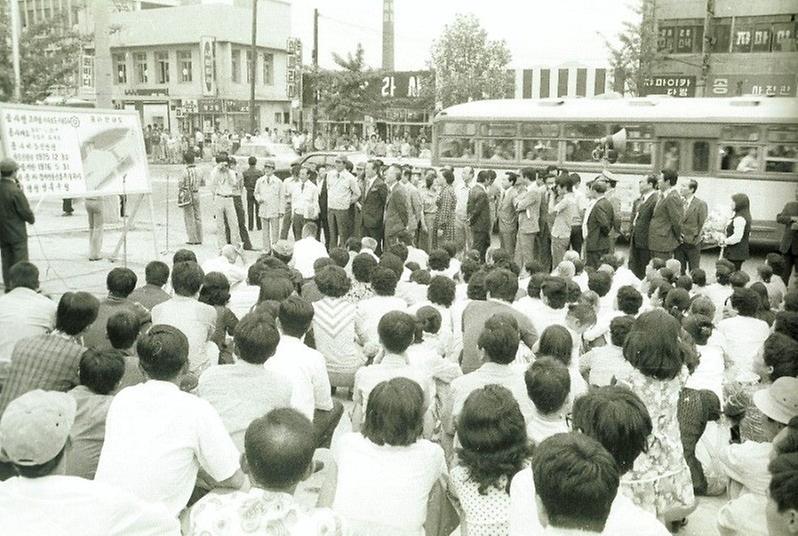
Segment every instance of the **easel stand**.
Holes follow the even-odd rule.
[[[145,197],[147,198],[149,210],[154,258],[156,260],[159,256],[159,249],[157,243],[157,236],[155,224],[154,209],[153,199],[151,193],[143,194],[132,194],[135,199],[132,209],[128,214],[129,208],[127,196],[126,196],[124,221],[122,231],[122,235],[119,239],[109,259],[112,262],[116,262],[119,256],[120,249],[124,249],[124,256],[123,260],[125,267],[127,264],[127,236],[128,232],[134,225],[135,219],[143,202]]]

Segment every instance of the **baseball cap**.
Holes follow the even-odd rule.
[[[757,408],[768,417],[778,422],[786,425],[793,417],[798,416],[798,378],[790,377],[781,377],[774,381],[769,388],[756,391],[753,396],[754,403]]]
[[[0,161],[0,173],[5,174],[10,174],[14,172],[18,169],[18,165],[15,160],[9,158],[5,158]]]
[[[68,394],[54,391],[34,390],[24,394],[10,403],[0,419],[0,448],[8,459],[15,464],[25,466],[41,465],[55,458],[64,447],[75,419],[76,409],[76,400]]]
[[[269,168],[274,169],[275,167],[275,165],[273,161],[269,160],[264,160],[263,165],[265,168]]]
[[[285,257],[289,257],[293,255],[293,247],[287,240],[281,239],[276,242],[272,247],[273,251],[278,254]]]

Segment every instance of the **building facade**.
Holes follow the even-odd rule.
[[[647,81],[646,92],[682,96],[728,97],[751,94],[779,97],[795,97],[798,68],[798,48],[795,43],[798,29],[798,3],[794,0],[715,0],[714,14],[707,14],[706,3],[686,0],[650,0],[654,3],[653,10],[658,32],[658,50],[665,58],[655,67],[655,75]],[[709,68],[706,79],[702,80],[702,47],[704,39],[704,23],[708,16],[710,25],[709,56]]]
[[[514,97],[528,99],[566,97],[594,97],[611,91],[612,85],[612,73],[610,69],[578,63],[568,63],[559,65],[545,65],[513,70],[515,84],[514,89]]]

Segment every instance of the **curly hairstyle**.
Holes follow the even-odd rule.
[[[453,280],[445,276],[438,275],[432,278],[430,281],[427,292],[427,297],[430,302],[446,307],[450,307],[454,300],[456,292],[456,286]]]
[[[344,269],[336,265],[330,265],[322,269],[320,273],[315,276],[315,281],[320,292],[327,297],[338,298],[343,296],[351,289],[351,282]]]
[[[662,310],[655,310],[639,315],[627,337],[623,349],[623,355],[630,364],[646,376],[660,380],[670,380],[677,377],[682,368],[686,363],[688,355],[684,344],[680,342],[681,324],[668,313]]]
[[[209,272],[204,277],[198,300],[212,306],[226,306],[230,299],[230,284],[225,275],[219,272]]]
[[[478,490],[481,495],[486,495],[492,486],[509,493],[510,483],[514,475],[521,470],[531,453],[527,438],[526,425],[518,404],[511,392],[505,387],[494,384],[473,391],[467,398],[458,419],[457,432],[461,447],[457,451],[460,462],[467,470],[471,480],[478,484]]]
[[[358,282],[365,283],[369,283],[372,271],[377,265],[377,261],[370,253],[360,253],[353,258],[352,263],[352,272],[354,277]]]

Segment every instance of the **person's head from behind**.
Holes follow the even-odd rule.
[[[433,250],[429,253],[428,262],[428,266],[430,270],[437,271],[443,271],[449,268],[450,256],[446,250],[442,248],[438,248]]]
[[[189,348],[187,339],[183,332],[173,326],[163,325],[153,325],[148,331],[140,336],[137,343],[137,354],[139,358],[140,367],[147,377],[154,380],[169,381],[174,381],[185,372],[188,367],[188,354]]]
[[[361,250],[366,249],[364,250],[374,251],[377,247],[378,243],[374,238],[370,237],[363,237],[361,240]]]
[[[703,287],[707,285],[706,273],[703,269],[697,268],[690,273],[693,285],[699,287]]]
[[[384,252],[379,261],[379,266],[385,268],[392,270],[395,274],[397,278],[397,283],[401,278],[404,271],[404,264],[400,258],[393,254],[389,252]]]
[[[572,280],[566,281],[567,291],[567,304],[574,304],[578,303],[581,296],[581,289],[578,283]]]
[[[500,268],[492,270],[488,273],[485,282],[488,298],[500,300],[506,302],[513,302],[518,291],[518,278],[509,270]]]
[[[659,278],[663,280],[672,285],[676,279],[676,272],[666,266],[662,268],[658,271]]]
[[[529,281],[527,285],[527,294],[530,298],[537,299],[541,299],[542,293],[542,289],[543,285],[549,276],[547,274],[540,272],[536,272],[530,276]]]
[[[394,255],[398,257],[403,264],[407,261],[408,255],[409,255],[408,248],[405,244],[401,242],[397,242],[388,247],[388,251]],[[412,239],[411,242],[412,245]]]
[[[225,275],[219,272],[210,272],[205,274],[198,298],[200,302],[213,306],[226,306],[230,299],[230,285],[229,281]]]
[[[10,402],[0,418],[0,453],[12,466],[16,474],[24,478],[41,478],[54,473],[63,458],[64,450],[75,420],[76,410],[76,401],[70,394],[37,389],[23,394]]]
[[[595,271],[588,276],[588,288],[597,293],[599,297],[604,297],[609,292],[612,285],[612,275],[604,271]]]
[[[567,328],[561,325],[555,324],[546,328],[541,335],[538,344],[538,350],[537,355],[541,356],[550,357],[558,360],[567,366],[570,365],[573,348],[573,339]]]
[[[549,357],[542,357],[535,360],[526,371],[524,376],[527,393],[539,413],[545,416],[559,414],[564,418],[567,409],[566,404],[569,400],[571,385],[570,375],[567,366],[560,361]]]
[[[798,341],[798,312],[785,310],[777,313],[773,328],[774,332],[782,333]]]
[[[674,285],[676,288],[683,289],[688,292],[692,291],[693,285],[693,281],[690,275],[685,274],[678,277],[677,278]]]
[[[440,330],[442,322],[442,318],[440,312],[432,306],[426,305],[419,308],[415,313],[416,327],[414,342],[419,343],[423,341],[424,333],[437,334]]]
[[[645,376],[659,380],[671,380],[679,374],[685,364],[685,358],[679,337],[681,329],[680,323],[668,313],[662,310],[654,310],[642,314],[636,319],[625,341],[623,354],[627,361]]]
[[[278,327],[283,335],[299,338],[303,337],[311,325],[314,314],[313,306],[309,302],[298,296],[292,295],[281,301],[278,316],[279,323]]]
[[[291,280],[286,277],[264,277],[261,281],[258,302],[272,300],[281,302],[294,294],[295,288]]]
[[[614,459],[600,443],[586,435],[572,432],[557,434],[546,439],[537,446],[532,462],[532,469],[538,503],[538,513],[542,524],[565,529],[576,529],[599,533],[603,531],[619,486],[620,475]]]
[[[421,269],[417,269],[412,272],[410,277],[410,281],[418,284],[428,286],[431,281],[431,275],[429,270]]]
[[[751,284],[748,288],[757,293],[760,299],[760,312],[767,311],[771,311],[770,299],[766,285],[762,281],[758,281]]]
[[[793,450],[789,452],[779,452],[770,462],[768,468],[771,478],[768,490],[767,505],[765,511],[769,536],[786,536],[798,533],[798,451]]]
[[[363,283],[369,283],[371,278],[371,273],[377,266],[377,262],[371,254],[367,253],[359,253],[352,259],[352,272],[356,281]]]
[[[11,290],[18,288],[25,288],[36,291],[39,289],[39,270],[34,264],[26,261],[22,261],[14,264],[9,271],[9,280],[8,285]]]
[[[503,313],[496,313],[486,321],[477,341],[477,346],[482,352],[484,362],[491,362],[504,365],[512,363],[516,356],[520,340],[520,334],[516,319],[511,315]]]
[[[574,431],[578,431],[596,440],[603,445],[614,459],[621,475],[631,470],[637,457],[648,449],[648,441],[653,429],[651,418],[645,405],[636,393],[625,387],[619,386],[605,386],[592,389],[586,394],[575,400],[572,411],[572,425]]]
[[[665,261],[665,267],[673,273],[675,278],[677,276],[681,273],[682,266],[680,261],[674,258],[670,258]]]
[[[665,261],[658,257],[652,257],[646,267],[645,278],[650,281],[654,278],[658,276],[658,271],[665,267]]]
[[[382,266],[376,266],[371,273],[371,286],[376,295],[381,296],[392,296],[394,295],[399,278],[393,270]]]
[[[108,274],[106,278],[106,287],[112,297],[119,298],[125,298],[135,289],[137,281],[137,276],[133,271],[127,268],[118,267],[112,269]]]
[[[235,353],[238,358],[245,362],[256,365],[261,365],[269,358],[273,356],[280,340],[280,336],[273,319],[270,315],[254,312],[244,316],[237,325],[234,331]]]
[[[75,338],[89,327],[96,319],[99,307],[99,302],[96,297],[86,292],[66,292],[61,298],[57,307],[55,329]]]
[[[689,310],[690,314],[702,315],[714,320],[716,308],[711,299],[705,296],[697,296],[692,302]]]
[[[458,244],[453,241],[445,241],[441,243],[439,247],[446,251],[450,258],[455,258],[457,252],[459,248]]]
[[[665,300],[664,307],[673,317],[680,321],[690,306],[690,297],[688,291],[681,288],[674,288],[669,291]]]
[[[312,474],[313,458],[316,442],[313,424],[308,418],[293,408],[278,408],[251,422],[246,431],[244,439],[244,461],[243,466],[254,486],[272,490],[281,490],[292,494],[297,484]]]
[[[176,295],[184,297],[192,297],[197,295],[201,288],[204,278],[204,274],[201,268],[196,262],[187,261],[175,264],[173,268],[171,277],[172,281],[172,285]]]
[[[634,323],[635,317],[628,315],[614,317],[610,323],[610,328],[609,330],[610,338],[609,342],[614,346],[622,348],[629,333]]]
[[[92,348],[87,350],[82,354],[79,364],[79,376],[80,384],[86,387],[93,393],[99,395],[107,395],[116,389],[125,371],[125,365],[124,354],[118,350],[112,349],[98,349]]]
[[[320,257],[313,262],[314,277],[318,275],[322,270],[328,266],[334,265],[334,261],[329,257]]]
[[[140,332],[141,323],[138,317],[131,311],[123,310],[112,315],[108,320],[106,326],[106,334],[113,349],[125,352],[130,350],[135,344]]]
[[[750,276],[746,272],[740,271],[736,271],[731,273],[729,277],[729,282],[734,289],[743,288],[747,286],[750,281]]]
[[[445,307],[450,307],[454,301],[456,290],[456,286],[453,280],[448,277],[440,275],[431,278],[427,291],[427,298],[431,303]]]
[[[193,251],[186,249],[179,249],[173,256],[172,263],[173,267],[181,262],[198,262],[196,255]]]
[[[579,334],[583,333],[596,324],[596,312],[594,308],[588,305],[580,303],[569,305],[566,315],[566,324],[567,328]]]
[[[642,304],[642,296],[639,291],[630,285],[624,285],[618,289],[616,299],[617,309],[626,315],[636,316],[637,315]]]
[[[318,228],[316,224],[312,222],[308,222],[303,225],[302,230],[302,239],[309,238],[315,238]]]
[[[727,266],[720,264],[716,265],[715,278],[717,283],[724,286],[728,286],[730,283],[730,277],[733,270]]]
[[[457,434],[461,447],[457,451],[459,463],[467,469],[471,480],[477,483],[480,494],[487,494],[489,488],[495,487],[508,494],[512,478],[524,465],[529,453],[526,425],[518,403],[511,392],[505,387],[493,383],[471,392],[465,401],[457,421]]]
[[[560,277],[550,277],[543,283],[542,294],[543,301],[550,307],[558,310],[564,308],[567,301],[567,285],[566,280]]]
[[[730,300],[732,308],[737,311],[738,315],[748,317],[755,317],[761,306],[761,301],[759,295],[753,290],[744,287],[742,288],[736,288],[733,292]]]
[[[316,275],[315,279],[319,290],[324,296],[332,298],[339,298],[347,294],[351,286],[351,282],[344,269],[336,265],[329,265]]]
[[[349,262],[349,255],[346,249],[341,247],[331,249],[329,254],[332,261],[338,266],[342,268],[346,267]]]
[[[767,264],[763,264],[758,266],[757,267],[757,273],[760,280],[765,283],[770,283],[774,272],[771,266]]]
[[[170,270],[168,265],[160,261],[150,261],[145,268],[145,282],[149,285],[160,287],[162,287],[169,281]]]
[[[414,317],[402,311],[390,311],[382,316],[378,324],[378,333],[380,341],[387,353],[398,354],[403,354],[414,340],[416,329],[416,321]]]
[[[789,312],[798,312],[798,290],[791,290],[785,293],[783,303],[783,310]]]
[[[766,255],[765,261],[768,266],[770,266],[774,274],[780,275],[784,273],[786,266],[786,261],[783,255],[775,252],[771,252]]]
[[[370,393],[366,404],[364,421],[362,431],[363,436],[374,444],[381,446],[385,445],[397,447],[413,445],[421,436],[423,431],[423,424],[425,409],[424,393],[420,385],[409,378],[397,377],[378,384]]]
[[[359,253],[361,249],[361,241],[356,237],[351,237],[346,240],[345,247],[348,252]]]

